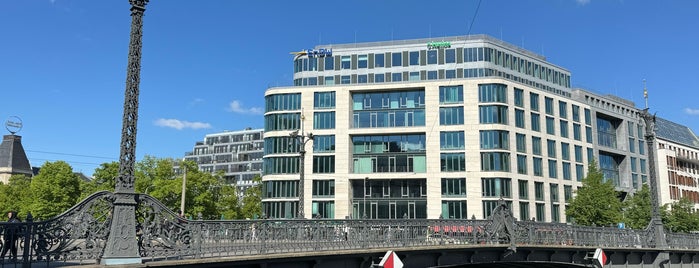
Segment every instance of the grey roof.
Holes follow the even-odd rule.
[[[14,173],[32,174],[32,169],[29,162],[21,143],[21,136],[13,135],[4,135],[2,143],[0,143],[0,167],[9,168]]]
[[[656,134],[658,138],[674,142],[679,144],[697,149],[699,149],[699,138],[695,135],[691,129],[686,126],[664,119],[656,117]]]

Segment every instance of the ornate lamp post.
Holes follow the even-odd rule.
[[[305,218],[304,211],[304,192],[305,170],[305,154],[306,152],[305,147],[306,143],[310,141],[314,138],[313,134],[309,132],[307,135],[305,135],[302,127],[301,133],[297,130],[290,133],[290,136],[297,141],[297,143],[299,154],[299,181],[298,190],[299,202],[298,207],[297,218],[301,219]],[[301,117],[302,125],[303,123],[303,114]]]
[[[143,18],[145,7],[149,0],[130,0],[132,20],[127,68],[127,73],[121,141],[119,173],[116,180],[114,205],[110,232],[101,262],[108,265],[141,263],[141,259],[136,238],[136,231],[135,212],[136,204],[134,186],[134,172],[139,92]]]
[[[648,178],[651,194],[651,202],[652,210],[651,221],[648,227],[653,230],[654,236],[651,238],[654,240],[656,248],[667,248],[667,241],[665,237],[665,232],[659,210],[660,202],[660,193],[658,185],[656,170],[656,163],[655,154],[656,148],[654,144],[655,140],[655,124],[656,116],[649,114],[648,101],[647,102],[648,97],[647,90],[644,84],[644,95],[646,107],[640,114],[641,117],[645,125],[645,136],[647,148],[649,168],[648,166],[649,180]]]

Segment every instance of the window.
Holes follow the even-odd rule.
[[[517,133],[516,136],[516,144],[517,152],[527,153],[526,152],[526,136],[525,134]]]
[[[324,79],[324,84],[327,85],[335,85],[335,83],[334,76],[326,76]]]
[[[579,183],[583,179],[585,175],[584,174],[584,166],[580,164],[576,164],[576,179]]]
[[[514,104],[519,107],[524,107],[524,102],[523,97],[524,99],[524,94],[523,90],[518,88],[514,88],[514,95],[515,101],[514,99]]]
[[[351,67],[351,56],[341,56],[341,69],[350,69]]]
[[[551,185],[550,183],[550,201],[553,202],[558,202],[559,200],[558,195],[559,197],[558,190],[558,184],[556,184],[552,183]]]
[[[335,108],[335,92],[333,91],[331,92],[315,92],[314,95],[314,108],[317,109],[330,109]]]
[[[635,153],[635,148],[636,140],[632,137],[630,138],[629,139],[629,144],[628,142],[629,148],[629,152],[634,153]]]
[[[483,103],[496,102],[503,103],[507,103],[507,86],[503,84],[481,84],[477,87],[479,87],[479,102]]]
[[[402,81],[402,73],[392,73],[392,80],[393,82],[397,82]]]
[[[522,220],[528,220],[529,218],[529,203],[527,202],[519,202],[519,219]]]
[[[539,111],[539,95],[535,93],[530,93],[530,109],[534,111]]]
[[[362,74],[357,76],[357,83],[363,84],[368,82],[368,75],[364,74]]]
[[[451,79],[456,78],[456,70],[452,69],[450,70],[446,70],[445,74],[445,78],[447,79]]]
[[[467,219],[468,217],[466,200],[458,200],[456,201],[442,201],[442,217],[448,219]]]
[[[633,157],[630,157],[630,160],[631,172],[637,172],[637,158]]]
[[[441,167],[441,171],[446,172],[465,171],[465,153],[441,153],[440,156]]]
[[[492,105],[486,106],[479,106],[479,120],[481,124],[507,124],[508,106]]]
[[[375,74],[374,77],[374,82],[377,83],[381,83],[385,82],[385,76],[382,72],[382,74]]]
[[[545,97],[545,113],[549,115],[553,115],[553,99],[548,97]]]
[[[576,145],[574,146],[575,160],[577,162],[582,163],[583,161],[582,147],[578,145]]]
[[[563,179],[566,180],[570,180],[572,179],[571,172],[571,164],[568,162],[563,162],[562,165]]]
[[[531,129],[538,132],[541,131],[540,128],[540,115],[536,113],[531,113]]]
[[[402,53],[400,52],[393,52],[391,58],[392,56],[392,62],[391,66],[402,66]]]
[[[644,141],[640,140],[638,142],[639,146],[638,151],[640,155],[644,155],[645,153],[645,146]]]
[[[461,105],[460,107],[440,107],[440,125],[464,125],[464,109]]]
[[[419,65],[419,51],[412,51],[410,52],[409,53],[409,65],[413,66],[414,65]]]
[[[524,128],[525,126],[524,114],[524,110],[519,109],[515,109],[515,117],[516,127],[520,128]]]
[[[519,195],[519,199],[528,199],[528,181],[526,180],[518,180]]]
[[[427,74],[427,79],[430,80],[436,80],[438,77],[438,72],[436,71],[428,71]]]
[[[427,52],[427,64],[437,64],[437,50],[430,50],[428,51]]]
[[[441,192],[443,197],[466,196],[466,178],[441,178]]]
[[[329,71],[334,70],[334,58],[332,57],[326,57],[324,58],[325,62],[325,66],[324,70]]]
[[[586,125],[591,125],[591,113],[590,109],[585,108],[584,111],[585,117],[585,121]]]
[[[559,116],[562,118],[567,118],[567,103],[563,101],[559,101]]]
[[[587,148],[587,157],[588,161],[591,161],[594,157],[594,150],[591,148]]]
[[[553,204],[551,207],[551,221],[554,222],[560,222],[560,205],[556,204]]]
[[[334,197],[335,193],[335,184],[334,180],[313,180],[313,186],[312,193],[313,197]]]
[[[315,135],[313,139],[313,152],[316,153],[323,153],[334,152],[335,150],[335,135]]]
[[[547,116],[546,119],[546,130],[547,134],[554,135],[555,135],[555,127],[554,118],[552,117]]]
[[[455,63],[455,57],[456,59],[455,51],[456,53],[455,49],[446,49],[445,52],[445,63]]]
[[[541,138],[539,137],[534,137],[533,135],[532,140],[532,150],[533,154],[537,155],[541,155],[542,154],[541,145]]]
[[[642,174],[646,174],[646,160],[644,159],[640,159],[640,171]]]
[[[574,139],[578,141],[581,141],[581,128],[580,124],[576,123],[573,124]]]
[[[593,142],[592,129],[590,126],[587,126],[585,127],[586,131],[586,141],[587,143],[591,143]]]
[[[464,131],[454,131],[452,132],[440,132],[440,150],[462,150],[465,148],[464,143]]]
[[[576,105],[572,105],[572,117],[573,121],[578,122],[580,122],[580,107]]]
[[[573,197],[573,193],[572,186],[570,185],[564,185],[564,202],[568,203]]]
[[[384,67],[385,65],[385,55],[383,54],[376,54],[375,53],[374,58],[375,56],[374,67]]]
[[[543,176],[543,170],[542,163],[542,159],[538,157],[533,157],[533,174],[536,176]]]
[[[556,158],[556,141],[554,140],[547,139],[547,147],[548,157],[552,158]]]
[[[336,156],[333,155],[329,156],[313,156],[313,173],[334,173],[335,171],[335,157]]]
[[[569,137],[568,126],[568,121],[562,120],[560,120],[560,136],[564,138],[568,138]]]
[[[350,84],[351,80],[349,75],[343,75],[345,76],[341,76],[340,80],[341,84]]]
[[[312,213],[314,216],[314,218],[317,217],[328,219],[332,219],[335,218],[334,210],[335,211],[334,201],[313,201],[312,204]]]
[[[314,112],[314,116],[313,121],[314,129],[334,129],[335,127],[335,112]]]
[[[632,121],[628,121],[627,124],[627,126],[629,137],[634,137],[634,129],[635,127],[633,122]]]
[[[535,200],[538,201],[544,201],[544,183],[542,182],[534,182],[535,184]]]
[[[510,154],[506,152],[481,152],[481,171],[499,171],[510,172]]]
[[[511,197],[511,178],[482,178],[482,189],[483,197]]]
[[[480,148],[485,150],[492,149],[502,149],[506,150],[509,149],[509,131],[493,130],[480,130]]]
[[[517,170],[518,174],[527,174],[527,159],[526,155],[519,155],[518,153],[517,158]]]
[[[414,72],[410,72],[409,75],[409,81],[419,81],[420,79],[420,73],[416,71]]]
[[[617,126],[616,122],[603,118],[597,117],[597,127],[598,143],[599,145],[611,148],[617,148],[616,126]]]
[[[535,220],[541,222],[545,221],[545,205],[541,203],[536,203],[536,215]]]
[[[548,160],[548,177],[551,178],[557,178],[557,161],[555,160]]]
[[[366,55],[358,55],[357,60],[357,68],[367,68],[368,66],[368,56]]]

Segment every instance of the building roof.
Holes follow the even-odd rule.
[[[0,168],[8,168],[13,173],[32,174],[32,169],[29,162],[21,143],[21,136],[13,135],[4,135],[2,143],[0,143]]]
[[[695,135],[691,129],[686,126],[664,119],[657,117],[656,120],[656,134],[658,138],[666,140],[697,149],[699,149],[699,138]]]

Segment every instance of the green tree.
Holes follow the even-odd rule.
[[[699,231],[699,215],[693,211],[694,203],[686,197],[682,197],[679,201],[672,203],[670,210],[667,210],[667,204],[663,206],[664,210],[666,211],[665,216],[663,220],[665,226],[674,232],[682,232]]]
[[[619,222],[621,218],[621,202],[618,198],[614,186],[611,181],[604,181],[603,175],[598,168],[595,159],[589,162],[587,175],[582,181],[582,187],[577,190],[576,195],[571,201],[569,207],[566,211],[567,216],[574,218],[577,224],[589,226],[593,225],[602,226],[606,226],[613,225]]]
[[[261,177],[258,175],[253,178],[253,181],[256,185],[247,189],[243,194],[242,207],[242,217],[251,219],[262,216],[262,205],[261,201],[262,197],[262,186]]]
[[[24,219],[29,212],[33,198],[32,191],[30,190],[31,178],[27,175],[17,174],[10,177],[8,184],[4,184],[0,183],[0,207],[2,209],[0,217],[4,220],[6,220],[7,211],[16,211],[19,218]]]
[[[651,211],[652,209],[650,191],[648,185],[644,184],[640,190],[636,192],[633,196],[623,203],[625,211],[624,214],[624,222],[628,228],[637,229],[643,229],[647,227],[651,219],[652,213]]]
[[[32,178],[30,186],[34,199],[31,205],[32,214],[38,219],[47,219],[55,216],[65,211],[77,203],[80,193],[80,180],[78,176],[74,174],[71,166],[63,161],[58,161],[54,162],[47,162],[42,165],[39,174]]]
[[[222,181],[220,189],[217,193],[217,210],[221,215],[221,219],[239,219],[243,218],[240,203],[238,188],[233,184],[228,184]],[[218,172],[217,177],[222,180],[223,174]]]
[[[81,183],[81,192],[80,201],[92,194],[96,192],[105,190],[110,191],[114,191],[116,179],[118,175],[119,167],[119,163],[114,161],[115,162],[103,163],[99,166],[101,167],[96,168],[93,174],[93,177],[90,181]]]
[[[170,158],[157,158],[152,156],[146,155],[143,159],[135,164],[135,191],[139,193],[150,193],[155,186],[154,182],[157,180],[168,180],[176,177],[173,167],[174,167],[174,160]]]

